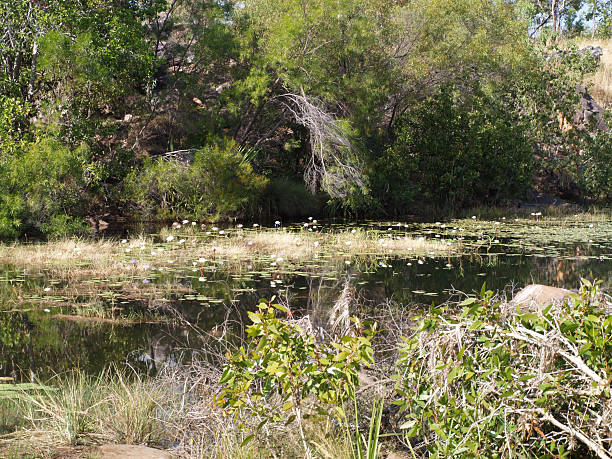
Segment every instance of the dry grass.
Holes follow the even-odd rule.
[[[423,255],[433,252],[437,254],[449,252],[449,246],[439,241],[427,240],[423,238],[411,238],[405,235],[384,235],[378,232],[370,232],[357,229],[352,232],[347,231],[339,233],[318,233],[305,231],[297,233],[282,230],[257,232],[219,240],[215,245],[208,247],[208,254],[230,257],[239,257],[252,254],[263,255],[277,254],[287,260],[298,262],[302,260],[310,260],[322,255],[348,256],[348,257],[389,254],[400,255]]]
[[[62,302],[69,304],[78,297],[80,303],[99,305],[101,301],[108,303],[114,294],[137,300],[146,300],[152,308],[162,299],[191,292],[189,286],[174,282],[170,276],[167,282],[141,282],[151,271],[178,270],[189,270],[202,267],[207,263],[223,263],[223,271],[229,273],[245,269],[245,259],[251,265],[277,263],[286,265],[291,262],[297,269],[305,263],[325,264],[332,267],[352,258],[365,258],[383,255],[417,256],[446,254],[456,247],[440,241],[409,237],[400,231],[388,232],[357,230],[337,232],[320,232],[277,230],[229,230],[209,235],[198,232],[182,233],[170,229],[162,231],[161,237],[141,237],[130,240],[86,240],[72,239],[42,244],[22,244],[0,245],[0,265],[8,265],[25,270],[28,276],[40,276],[40,285],[31,285],[26,289],[17,286],[5,295],[13,307],[34,301],[44,305],[51,301],[58,305]]]
[[[586,46],[598,46],[602,48],[603,52],[598,70],[593,76],[589,77],[587,83],[590,88],[590,92],[594,99],[606,109],[612,108],[612,45],[611,40],[596,40],[581,39],[577,41],[578,48],[582,48]]]

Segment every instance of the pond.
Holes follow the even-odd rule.
[[[198,348],[201,330],[216,332],[215,326],[231,317],[239,324],[260,298],[280,297],[297,313],[333,305],[348,282],[354,288],[358,302],[374,306],[390,299],[410,309],[445,302],[453,292],[475,293],[486,282],[487,288],[508,293],[533,282],[576,289],[582,276],[602,279],[604,288],[612,287],[612,218],[580,216],[574,218],[548,219],[535,215],[530,218],[486,221],[477,218],[427,223],[366,222],[343,224],[307,223],[284,228],[282,236],[300,238],[309,243],[310,231],[328,238],[335,234],[349,235],[331,250],[302,254],[301,258],[291,259],[301,242],[289,248],[274,244],[256,254],[222,251],[223,237],[240,237],[247,249],[258,234],[272,229],[191,227],[157,233],[149,240],[135,238],[107,242],[108,255],[119,264],[106,266],[94,270],[94,257],[104,258],[105,252],[84,256],[77,240],[72,250],[81,257],[78,265],[60,258],[53,266],[33,256],[32,261],[20,259],[16,248],[5,247],[4,265],[0,266],[0,376],[12,376],[18,379],[42,378],[77,367],[94,374],[110,364],[129,365],[143,372],[154,372],[160,363],[175,364],[188,361],[192,350]],[[365,247],[360,253],[342,249],[354,236],[366,235],[378,245]],[[393,245],[407,237],[436,245],[411,248]],[[193,258],[200,245],[208,244],[207,258]],[[14,250],[14,263],[6,263],[9,250]],[[181,256],[187,244],[192,248],[188,255]],[[120,275],[113,274],[119,265],[123,271]]]

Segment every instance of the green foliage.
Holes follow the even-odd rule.
[[[460,95],[445,90],[421,103],[399,120],[394,142],[377,162],[374,168],[375,191],[387,209],[399,214],[415,199],[443,206],[462,206],[481,201],[492,202],[519,196],[530,183],[531,175],[532,150],[526,137],[525,128],[496,96],[482,96],[466,101],[459,99]]]
[[[192,163],[172,159],[168,160],[162,158],[146,161],[142,169],[134,171],[126,180],[125,198],[135,203],[139,212],[160,218],[169,218],[173,217],[198,219],[205,218],[219,219],[236,214],[250,201],[257,199],[267,182],[265,178],[255,173],[251,165],[244,157],[249,151],[243,150],[235,141],[228,140],[221,143],[208,146],[196,151]]]
[[[303,182],[299,182],[286,178],[277,177],[271,179],[265,188],[260,199],[256,204],[255,208],[258,212],[252,211],[253,215],[267,215],[273,217],[280,217],[291,219],[305,218],[311,216],[320,215],[321,205],[323,198],[320,194],[314,195],[306,188]]]
[[[580,152],[576,153],[572,156],[572,172],[584,195],[595,200],[602,202],[612,202],[612,134],[609,132],[600,132],[590,136],[586,139]]]
[[[2,195],[0,202],[0,237],[14,237],[29,229],[39,230],[51,235],[83,234],[87,227],[79,217],[85,216],[88,207],[87,182],[83,175],[83,167],[89,162],[90,152],[85,146],[71,150],[61,143],[50,139],[46,139],[30,144],[24,145],[25,150],[16,152],[12,155],[6,155],[0,167],[0,191]]]
[[[57,239],[65,237],[80,235],[85,235],[91,233],[91,225],[86,222],[83,218],[74,217],[64,214],[57,214],[59,215],[54,215],[47,221],[41,224],[40,230],[48,237]]]
[[[480,299],[469,298],[461,303],[462,310],[455,314],[447,308],[432,311],[430,315],[423,317],[414,337],[405,339],[398,364],[397,391],[401,398],[398,402],[404,417],[403,427],[408,438],[418,437],[424,440],[432,457],[478,457],[485,454],[498,458],[510,454],[520,457],[569,457],[571,448],[573,457],[593,455],[593,447],[584,442],[583,438],[603,438],[607,428],[599,424],[598,416],[607,416],[604,409],[611,403],[610,384],[612,373],[612,319],[599,302],[598,284],[584,280],[579,294],[560,307],[549,306],[538,313],[503,312],[500,303],[493,300],[493,293],[482,288]],[[576,438],[571,431],[578,432],[585,436]]]
[[[296,419],[301,422],[301,410],[305,409],[304,401],[311,395],[317,400],[316,412],[324,416],[339,415],[338,411],[328,411],[329,406],[339,409],[344,402],[354,397],[358,383],[358,372],[362,366],[373,363],[373,352],[369,336],[371,329],[360,333],[362,325],[357,319],[353,319],[358,331],[357,335],[346,335],[335,341],[319,342],[296,322],[276,317],[279,312],[290,317],[290,311],[284,306],[263,301],[258,306],[258,311],[249,313],[252,324],[247,327],[247,334],[252,340],[248,347],[241,346],[236,352],[227,354],[228,362],[225,366],[220,382],[225,387],[215,402],[234,415],[248,414],[263,419],[261,426],[269,421],[278,422],[284,420],[289,423]]]

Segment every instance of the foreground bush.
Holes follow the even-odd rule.
[[[416,334],[404,342],[399,363],[400,374],[396,377],[406,436],[424,453],[436,457],[592,457],[610,458],[612,453],[612,400],[610,390],[612,375],[612,318],[599,303],[598,286],[585,281],[579,293],[560,308],[548,307],[539,313],[519,314],[492,300],[492,292],[482,292],[480,299],[470,298],[462,303],[463,309],[455,313],[449,309],[434,310],[432,314],[423,318]]]

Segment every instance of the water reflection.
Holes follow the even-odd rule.
[[[189,288],[192,293],[165,303],[161,312],[169,319],[167,323],[145,323],[129,325],[91,320],[59,318],[60,309],[40,310],[40,305],[21,305],[18,312],[0,312],[0,376],[13,376],[27,379],[32,374],[42,377],[77,368],[93,374],[112,363],[120,365],[128,364],[139,371],[154,373],[161,363],[177,364],[189,358],[191,350],[201,347],[198,329],[211,331],[218,324],[230,318],[237,324],[244,322],[247,309],[252,309],[259,299],[282,295],[295,311],[316,311],[333,304],[349,278],[358,296],[376,304],[391,298],[406,305],[440,303],[446,301],[452,289],[470,293],[479,291],[484,281],[490,289],[498,290],[538,283],[576,289],[581,277],[594,277],[604,280],[604,286],[612,287],[612,260],[609,243],[563,244],[527,248],[515,239],[507,238],[469,255],[438,258],[418,258],[382,257],[366,261],[355,260],[339,269],[330,269],[324,265],[307,265],[290,272],[251,272],[245,276],[214,268],[206,272],[207,282],[199,282],[200,273],[195,274],[188,268],[151,274],[151,282],[179,283]],[[16,283],[40,285],[43,280],[5,268],[0,274],[0,298],[9,298],[14,292],[11,286]],[[126,303],[125,308],[138,306]]]

